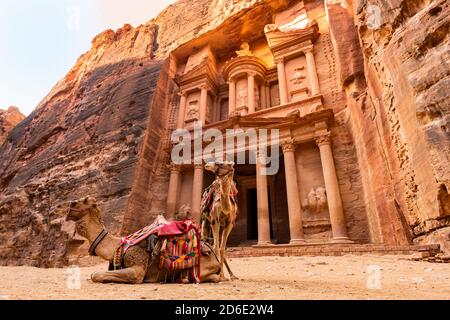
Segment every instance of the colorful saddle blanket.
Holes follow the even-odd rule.
[[[132,234],[121,239],[121,242],[114,255],[112,263],[111,269],[118,270],[123,268],[123,260],[127,250],[133,246],[138,245],[143,241],[153,235],[158,236],[158,241],[162,242],[160,253],[160,259],[159,268],[173,271],[190,269],[192,278],[197,283],[201,282],[200,275],[200,268],[201,244],[199,232],[199,227],[192,220],[188,219],[184,221],[175,221],[169,222],[162,216],[158,216],[152,224]]]

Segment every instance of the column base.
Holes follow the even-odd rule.
[[[291,239],[289,243],[289,245],[299,245],[306,244],[306,241],[303,239]]]
[[[270,241],[257,241],[259,242],[255,245],[253,245],[253,247],[257,247],[264,246],[262,247],[269,246],[276,246]]]
[[[330,243],[343,244],[352,244],[355,242],[351,240],[347,237],[333,237],[335,238],[331,239]]]

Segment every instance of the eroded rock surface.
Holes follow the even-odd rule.
[[[5,110],[1,109],[0,110],[0,146],[6,139],[6,138],[11,130],[18,124],[23,120],[25,119],[25,116],[20,112],[19,108],[12,106]]]

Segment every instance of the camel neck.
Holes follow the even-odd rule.
[[[90,246],[96,240],[99,235],[105,228],[103,224],[99,221],[95,221],[91,220],[86,222],[81,222],[78,226],[77,230],[79,234],[87,239]],[[113,256],[116,249],[120,244],[120,238],[114,236],[108,233],[105,237],[97,246],[95,251],[98,256],[106,260],[110,260]]]

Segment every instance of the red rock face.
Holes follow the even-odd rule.
[[[6,138],[11,130],[18,124],[23,120],[25,119],[25,117],[20,111],[17,107],[10,107],[6,110],[0,109],[0,146],[6,139]]]
[[[352,131],[360,164],[372,236],[379,241],[394,244],[423,240],[435,230],[450,227],[449,195],[449,110],[448,80],[449,76],[448,59],[449,18],[450,8],[447,1],[382,1],[353,1],[354,9],[349,4],[346,11],[339,5],[329,6],[330,27],[334,32],[334,38],[342,73],[342,81],[348,97],[349,126]],[[379,29],[370,27],[369,22],[374,12],[368,5],[376,6],[379,10],[381,22]],[[356,31],[351,27],[353,14],[358,27]]]

